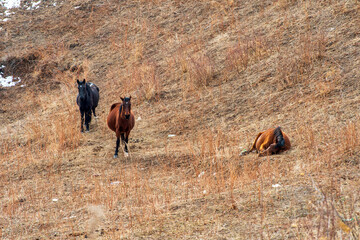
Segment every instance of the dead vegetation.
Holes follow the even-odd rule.
[[[0,22],[0,40],[1,63],[6,65],[5,72],[20,75],[25,87],[0,88],[0,187],[0,237],[7,239],[26,238],[63,239],[88,237],[98,239],[139,238],[170,239],[288,239],[360,239],[359,165],[359,75],[359,3],[355,1],[167,1],[88,1],[43,1],[38,9],[26,10],[27,2],[6,22]],[[106,117],[112,103],[118,102],[123,95],[132,95],[136,124],[130,139],[130,158],[112,159],[115,142],[113,134],[106,126]],[[284,154],[263,158],[256,155],[240,156],[241,151],[249,147],[258,131],[281,125],[291,139],[293,148]],[[93,121],[90,133],[80,134],[80,118],[75,101],[77,92],[74,81],[85,77],[100,87],[99,119]]]

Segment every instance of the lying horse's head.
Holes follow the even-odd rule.
[[[130,118],[131,108],[131,95],[128,99],[127,97],[123,98],[121,96],[122,104],[122,112],[119,114],[122,114],[122,116],[125,116],[125,119],[129,119]]]
[[[87,93],[86,88],[86,80],[84,79],[80,82],[77,78],[77,81],[79,93],[78,92],[81,101],[84,101],[86,98]]]

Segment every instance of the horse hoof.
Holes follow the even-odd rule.
[[[118,158],[118,155],[116,154],[112,157],[114,158]]]
[[[248,154],[249,152],[245,150],[243,150],[240,154],[240,156],[243,156]]]
[[[130,155],[126,152],[124,152],[124,156],[127,157]]]

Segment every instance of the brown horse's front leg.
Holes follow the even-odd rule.
[[[115,158],[119,157],[118,156],[118,151],[120,142],[120,138],[118,136],[116,142],[116,147],[114,157]]]

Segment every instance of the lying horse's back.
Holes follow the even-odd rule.
[[[258,134],[251,148],[248,152],[255,150],[260,153],[259,156],[269,155],[279,153],[290,149],[291,148],[291,144],[289,139],[287,135],[282,131],[280,127],[276,127],[278,128],[271,128]]]

